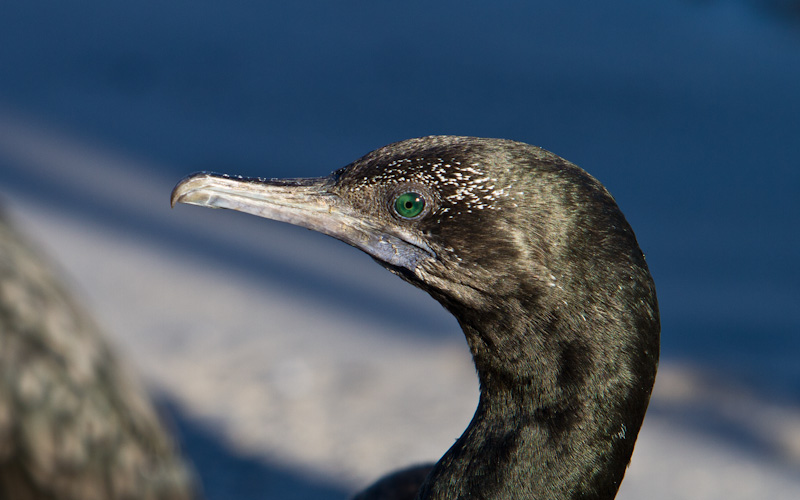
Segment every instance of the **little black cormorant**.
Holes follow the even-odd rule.
[[[614,499],[629,461],[649,401],[658,363],[660,327],[655,287],[633,232],[608,190],[582,169],[540,148],[507,140],[438,136],[407,140],[378,149],[324,178],[283,180],[244,178],[208,173],[195,174],[182,180],[172,192],[172,202],[231,209],[302,226],[335,237],[364,251],[390,271],[429,293],[457,318],[469,345],[480,382],[480,398],[474,417],[465,432],[428,473],[392,476],[360,498],[380,498],[388,485],[414,483],[417,499]]]

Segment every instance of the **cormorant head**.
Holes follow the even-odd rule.
[[[581,322],[609,323],[609,315],[639,307],[624,325],[614,325],[612,334],[625,327],[635,335],[641,328],[652,330],[657,323],[654,287],[633,233],[607,190],[580,168],[540,148],[508,140],[445,136],[435,136],[403,141],[380,148],[323,178],[282,180],[243,178],[207,173],[194,174],[181,181],[172,192],[172,205],[178,202],[236,210],[295,224],[333,236],[362,250],[391,271],[430,293],[460,319],[478,361],[479,355],[467,327],[490,321],[494,330],[515,330],[519,336],[531,331],[582,329]],[[483,338],[489,345],[509,342],[539,349],[537,342],[506,335],[499,339]],[[599,333],[595,342],[612,341]],[[647,315],[646,324],[630,324]],[[509,326],[509,317],[525,323]],[[515,351],[511,345],[499,351]],[[498,351],[490,345],[485,351]]]

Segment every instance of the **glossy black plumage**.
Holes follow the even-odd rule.
[[[443,136],[408,140],[381,148],[324,178],[299,180],[236,179],[215,174],[197,174],[182,181],[174,190],[172,201],[239,210],[300,225],[338,238],[369,253],[383,266],[431,294],[458,319],[472,353],[481,386],[479,406],[465,433],[431,470],[418,492],[418,499],[492,498],[613,499],[628,464],[649,399],[657,368],[660,330],[654,284],[630,226],[605,188],[580,168],[541,148],[506,140]],[[413,193],[425,200],[424,209],[414,218],[403,217],[394,204],[403,193]]]

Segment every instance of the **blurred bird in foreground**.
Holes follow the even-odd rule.
[[[175,444],[160,421],[145,391],[129,374],[89,315],[78,305],[53,268],[4,217],[0,214],[0,500],[186,500],[197,497],[192,475],[176,450]]]

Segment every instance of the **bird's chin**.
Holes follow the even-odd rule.
[[[391,273],[412,284],[419,286],[420,281],[415,272],[408,268],[409,267],[393,265],[373,256],[373,260]]]
[[[397,234],[388,230],[368,227],[364,228],[348,228],[342,236],[330,235],[360,249],[369,255],[380,264],[391,272],[407,280],[411,280],[417,274],[420,267],[425,263],[434,261],[436,256],[433,250],[422,242],[412,241],[414,237],[404,234]]]

